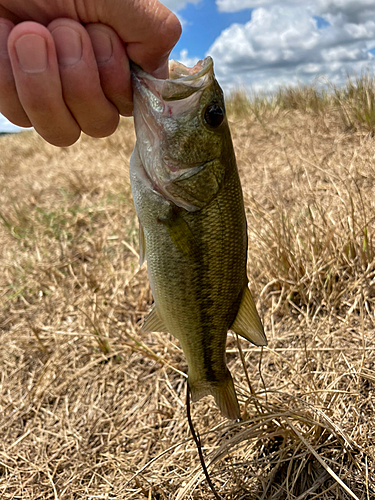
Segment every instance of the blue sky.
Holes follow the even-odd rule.
[[[182,19],[183,31],[180,39],[170,57],[177,59],[181,50],[187,50],[191,57],[204,58],[208,50],[220,33],[234,23],[243,23],[251,20],[251,13],[253,9],[247,9],[243,11],[230,13],[226,12],[219,12],[214,0],[202,0],[195,4],[189,3],[181,10],[176,13]]]
[[[208,54],[214,58],[215,72],[220,84],[227,92],[239,87],[271,93],[280,85],[295,85],[312,82],[323,75],[336,85],[344,84],[347,74],[358,74],[367,69],[373,72],[375,64],[375,0],[161,0],[165,5],[175,12],[182,22],[183,30],[181,38],[172,52],[171,57],[190,66]],[[0,130],[14,130],[13,126],[0,115]]]

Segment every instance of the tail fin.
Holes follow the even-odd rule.
[[[198,400],[207,395],[212,395],[223,416],[233,420],[237,420],[240,419],[240,409],[234,387],[233,380],[228,369],[223,381],[217,381],[213,382],[206,380],[199,380],[192,382],[190,379],[188,380],[193,402]]]

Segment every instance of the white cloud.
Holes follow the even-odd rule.
[[[216,4],[219,12],[235,12],[240,11],[246,9],[253,8],[265,5],[271,2],[264,0],[216,0]]]
[[[216,0],[216,4],[219,12],[236,12],[247,9],[254,8],[269,6],[276,4],[280,4],[280,2],[276,2],[273,0]],[[281,3],[284,6],[296,4],[302,4],[301,0],[285,0]],[[305,3],[307,6],[308,2]]]
[[[354,14],[353,5],[362,5],[362,12],[368,12],[369,1],[365,0],[353,2],[346,0],[320,0],[313,5],[302,1],[279,4],[268,2],[267,8],[260,7],[253,10],[251,20],[245,24],[234,24],[222,32],[209,49],[208,54],[213,56],[215,63],[215,71],[221,84],[227,89],[236,86],[251,86],[258,90],[270,91],[281,84],[294,84],[311,82],[317,75],[326,75],[332,82],[339,83],[344,81],[347,73],[359,72],[370,66],[375,68],[375,58],[368,50],[375,45],[375,14],[361,22],[362,14],[357,10]],[[324,18],[329,24],[320,30],[314,16],[319,16]],[[217,2],[233,8],[240,0],[217,0]],[[262,0],[243,0],[240,5],[258,3]]]
[[[188,51],[187,49],[184,49],[180,51],[179,56],[172,54],[172,58],[174,58],[183,64],[188,67],[192,67],[198,62],[199,58],[197,57],[193,57],[189,56]]]
[[[303,6],[311,11],[315,15],[329,14],[334,17],[337,16],[347,20],[345,22],[363,22],[368,19],[367,15],[368,11],[374,12],[375,7],[374,0],[287,0],[279,1],[281,0],[216,0],[217,9],[221,12],[236,12],[247,9],[262,7],[271,7],[275,5],[285,6],[284,7],[296,5]]]
[[[315,14],[318,15],[329,18],[332,22],[341,23],[364,23],[369,19],[374,18],[375,8],[374,0],[319,0],[314,2],[309,2],[314,10]]]
[[[171,10],[175,12],[176,12],[185,8],[188,3],[198,4],[201,0],[160,0],[163,5],[164,5]]]

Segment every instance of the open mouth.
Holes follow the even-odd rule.
[[[204,89],[210,84],[213,76],[213,62],[211,57],[206,57],[205,59],[198,61],[194,67],[190,68],[176,61],[170,61],[169,72],[169,78],[164,80],[156,78],[142,70],[141,68],[133,63],[131,66],[134,92],[139,92],[145,98],[149,99],[155,109],[161,106],[161,101],[173,101],[182,100],[187,98],[196,92]]]

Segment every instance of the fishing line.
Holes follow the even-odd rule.
[[[251,394],[254,399],[254,404],[258,412],[259,413],[263,413],[263,409],[259,406],[257,401],[256,394],[252,386],[248,372],[245,359],[238,334],[236,333],[237,346],[239,351],[241,361],[247,381],[249,388]]]
[[[206,478],[208,484],[214,495],[217,500],[224,500],[217,492],[212,482],[208,472],[202,450],[201,441],[198,431],[196,432],[191,418],[190,407],[190,390],[189,385],[187,380],[186,384],[187,388],[186,395],[186,405],[187,417],[189,425],[190,431],[197,447],[198,452],[202,468]]]

